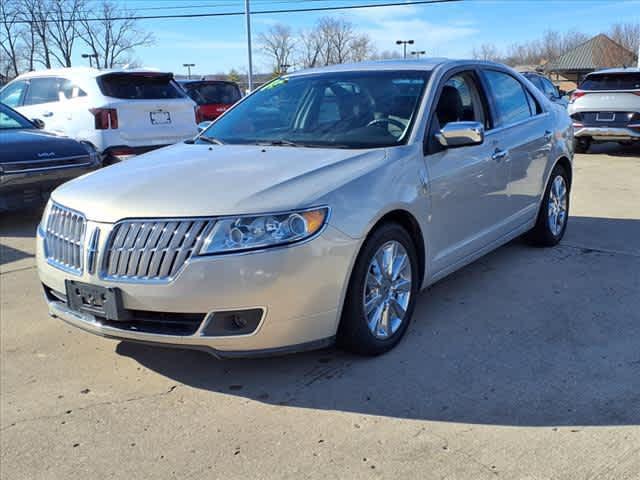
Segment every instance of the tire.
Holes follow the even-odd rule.
[[[567,172],[561,165],[556,165],[553,170],[544,194],[536,222],[536,224],[532,230],[528,232],[527,237],[532,243],[539,246],[548,247],[557,245],[563,237],[567,227],[569,215],[570,197],[570,185]],[[564,196],[557,193],[562,191],[564,187]],[[559,220],[563,213],[564,217],[560,224]]]
[[[591,145],[591,139],[589,138],[574,138],[574,152],[577,153],[584,154],[582,153],[587,153]]]
[[[396,223],[390,223],[379,226],[366,240],[356,261],[349,283],[337,337],[337,343],[339,347],[357,354],[372,356],[384,353],[396,346],[406,332],[414,310],[420,283],[417,252],[413,241],[405,229]],[[397,278],[380,271],[375,265],[394,263],[388,261],[394,251],[397,266],[404,255],[403,268],[396,268]],[[365,313],[365,302],[368,298],[372,307],[368,317]],[[374,256],[379,262],[374,265]],[[405,283],[410,275],[409,284]],[[405,313],[401,318],[402,309]]]

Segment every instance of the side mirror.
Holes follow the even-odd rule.
[[[202,121],[204,122],[200,122],[197,127],[198,129],[198,133],[201,133],[209,127],[212,123],[211,121]]]
[[[452,122],[445,125],[439,132],[435,134],[436,138],[441,145],[446,148],[451,148],[482,144],[484,140],[484,128],[482,124],[478,122],[463,121],[461,122]]]
[[[566,91],[562,89],[558,89],[558,94],[560,98],[562,98],[566,96],[567,96],[567,92]]]
[[[45,123],[43,120],[36,118],[31,120],[32,124],[38,129],[44,129],[45,127]]]

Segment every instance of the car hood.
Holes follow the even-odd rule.
[[[328,149],[292,147],[265,147],[249,145],[231,145],[215,146],[179,144],[152,152],[84,176],[60,186],[52,195],[53,201],[82,212],[91,220],[111,223],[126,218],[182,217],[207,216],[285,211],[294,208],[312,206],[333,190],[383,164],[386,156],[384,149],[366,150]]]
[[[38,130],[24,129],[14,130],[0,130],[0,163],[5,163],[20,162],[32,160],[49,160],[53,161],[58,158],[62,158],[80,155],[87,155],[86,149],[78,142],[70,138],[57,136],[49,133]]]

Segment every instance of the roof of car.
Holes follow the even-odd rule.
[[[369,61],[365,62],[340,64],[302,70],[290,73],[289,76],[302,75],[315,73],[328,72],[363,71],[396,71],[400,70],[413,71],[419,70],[428,71],[432,71],[437,67],[446,64],[462,64],[466,65],[471,64],[476,65],[503,66],[499,63],[477,60],[461,60],[445,58],[426,58],[418,60],[413,59],[401,60],[391,60]]]
[[[95,78],[110,73],[125,73],[146,72],[161,73],[155,69],[145,68],[127,69],[123,68],[105,69],[99,69],[88,67],[69,67],[67,68],[59,68],[33,71],[22,74],[17,78],[23,79],[43,77],[49,77],[53,76]]]
[[[594,72],[592,72],[588,75],[600,74],[629,73],[640,73],[640,68],[635,68],[631,67],[633,68],[614,68],[598,70]]]

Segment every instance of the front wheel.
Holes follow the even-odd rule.
[[[399,225],[391,223],[383,225],[374,231],[365,243],[354,267],[347,292],[337,339],[339,347],[363,355],[377,355],[392,349],[400,340],[406,331],[413,312],[420,282],[418,263],[415,245],[406,230]]]
[[[565,169],[560,165],[556,165],[553,170],[548,184],[545,191],[536,224],[527,236],[533,243],[542,246],[553,246],[559,243],[563,237],[567,227],[569,212],[569,184],[568,175]]]

